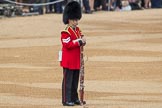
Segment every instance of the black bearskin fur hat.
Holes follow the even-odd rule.
[[[76,19],[80,20],[82,16],[82,13],[80,4],[76,1],[72,1],[70,2],[65,6],[63,14],[63,22],[64,24],[68,24],[68,20],[70,19],[74,20],[72,19]]]

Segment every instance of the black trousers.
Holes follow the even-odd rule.
[[[161,8],[162,6],[162,0],[151,0],[151,7],[154,8]]]
[[[102,10],[107,10],[106,4],[106,0],[94,0],[94,9],[97,10],[97,8],[101,6],[102,4]]]
[[[83,0],[83,5],[85,9],[85,11],[90,11],[91,9],[90,10],[89,0]]]
[[[62,103],[69,102],[73,102],[77,100],[78,100],[78,94],[77,90],[78,88],[79,74],[79,70],[72,70],[65,68],[63,68],[63,74],[62,89]]]

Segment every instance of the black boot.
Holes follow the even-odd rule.
[[[63,106],[74,106],[74,103],[72,102],[67,102],[63,103]]]

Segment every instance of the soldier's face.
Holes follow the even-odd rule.
[[[70,20],[69,18],[69,25],[75,27],[78,25],[78,20],[76,19]]]

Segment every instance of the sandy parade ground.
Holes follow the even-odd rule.
[[[87,39],[87,44],[84,51],[85,59],[85,99],[87,103],[85,106],[75,106],[72,108],[162,108],[162,9],[147,9],[147,10],[123,12],[108,12],[104,11],[96,12],[90,15],[88,14],[84,14],[80,22],[79,20],[79,25]],[[0,18],[0,108],[64,108],[61,103],[62,68],[59,66],[58,57],[58,52],[61,48],[60,37],[60,31],[66,27],[62,22],[62,14],[45,14],[47,15],[21,17],[5,18]]]

